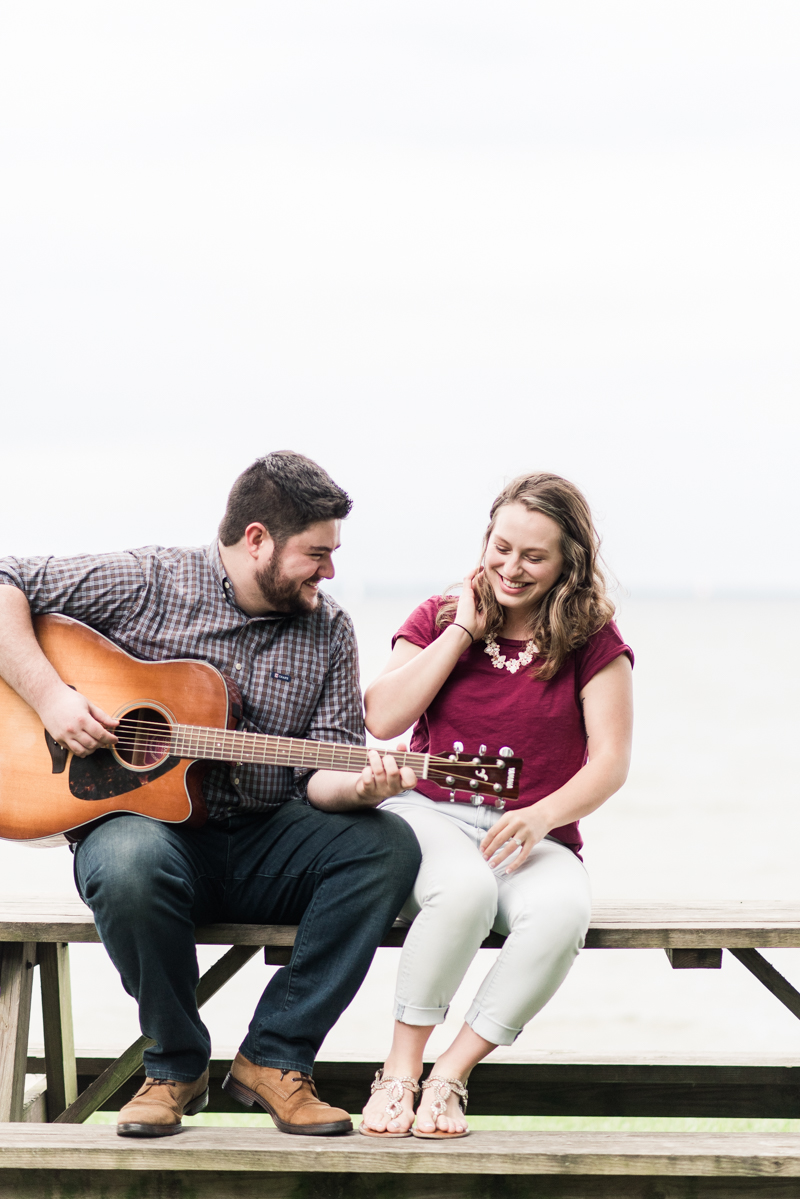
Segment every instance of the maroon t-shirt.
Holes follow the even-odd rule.
[[[536,661],[514,673],[495,667],[483,641],[477,641],[462,654],[444,685],[414,727],[411,746],[413,752],[444,754],[452,751],[454,741],[462,741],[466,753],[476,753],[483,743],[491,756],[505,746],[524,760],[519,799],[507,802],[507,811],[529,806],[560,788],[586,764],[587,740],[579,694],[591,678],[618,656],[626,652],[633,664],[633,652],[624,642],[613,620],[592,635],[584,646],[570,653],[559,672],[548,682],[531,677]],[[435,595],[420,605],[396,633],[392,644],[400,637],[424,649],[442,633],[434,621],[443,599]],[[577,822],[550,831],[578,854],[583,844]],[[419,780],[416,789],[434,801],[449,801],[449,793],[432,782]],[[497,638],[501,654],[514,659],[523,651],[527,642]],[[457,792],[457,799],[469,798],[470,792]]]

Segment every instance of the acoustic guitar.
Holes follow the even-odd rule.
[[[59,746],[45,729],[35,712],[0,679],[0,839],[33,840],[77,829],[111,812],[129,812],[172,823],[202,824],[206,818],[201,779],[214,761],[251,763],[359,773],[368,763],[366,748],[234,730],[242,714],[238,688],[211,664],[193,660],[144,661],[134,658],[96,631],[64,615],[34,617],[34,627],[40,646],[62,680],[121,721],[115,731],[119,743],[82,759]],[[492,802],[502,810],[507,799],[518,797],[521,762],[506,748],[497,755],[469,755],[458,742],[453,751],[442,754],[395,753],[398,765],[411,767],[419,779],[427,779],[450,791],[470,791],[474,803]]]

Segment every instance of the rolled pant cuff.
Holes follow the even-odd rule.
[[[496,1022],[482,1012],[474,1003],[465,1017],[465,1021],[479,1037],[496,1045],[512,1045],[523,1029],[514,1029]]]
[[[301,1063],[295,1060],[272,1058],[253,1053],[245,1046],[240,1046],[239,1052],[252,1064],[257,1066],[287,1071],[293,1071],[313,1075],[313,1063]]]
[[[420,1026],[431,1026],[440,1024],[444,1022],[449,1010],[449,1006],[444,1008],[422,1008],[405,1005],[396,1000],[394,1019],[407,1025]]]

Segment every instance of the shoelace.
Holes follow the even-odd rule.
[[[303,1083],[304,1082],[308,1083],[315,1098],[318,1098],[318,1094],[312,1077],[309,1075],[301,1072],[293,1077],[290,1081]],[[287,1069],[281,1069],[281,1082],[287,1074],[291,1073],[291,1071]]]

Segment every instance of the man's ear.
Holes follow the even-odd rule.
[[[252,522],[245,530],[243,538],[246,551],[251,557],[264,563],[268,562],[274,552],[275,544],[266,527],[260,522]]]

